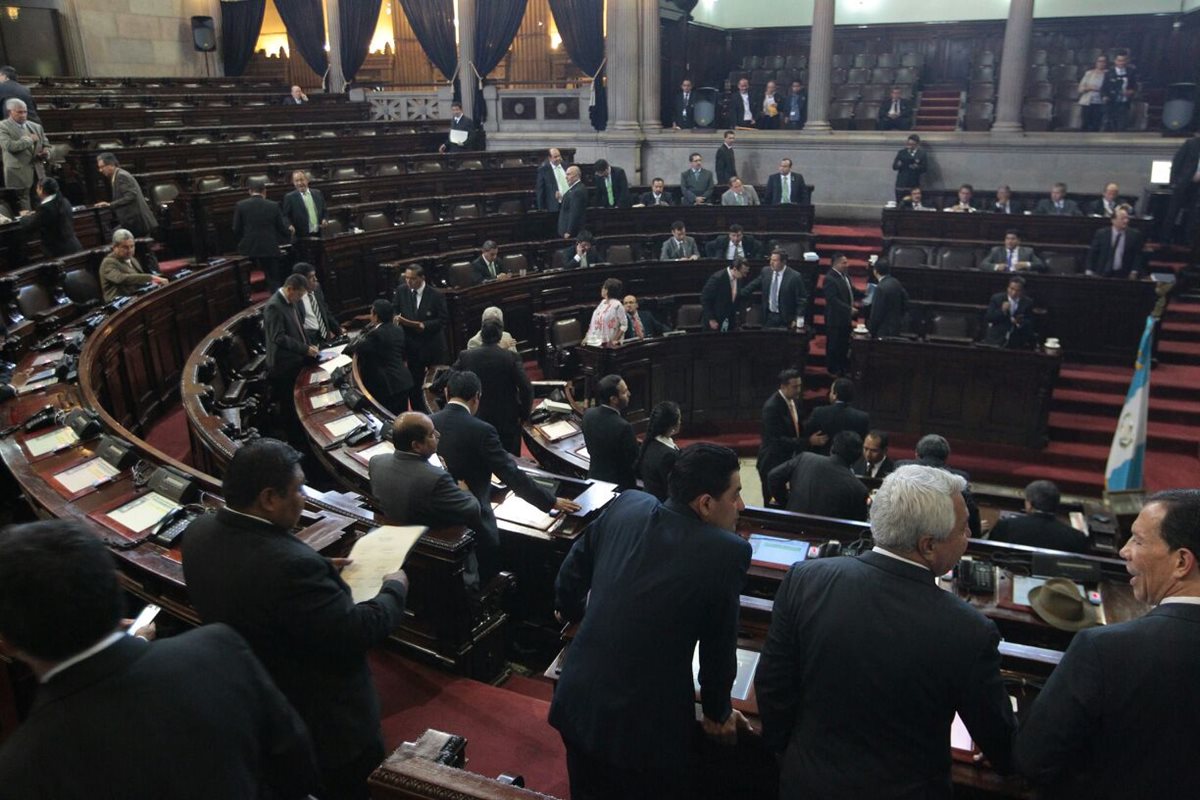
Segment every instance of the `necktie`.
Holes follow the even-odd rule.
[[[569,189],[565,176],[565,172],[560,165],[554,165],[554,173],[559,192],[563,194]]]
[[[1015,260],[1016,252],[1013,248],[1008,251],[1008,267],[1011,272],[1014,268]]]
[[[1060,210],[1060,212],[1063,208],[1063,202],[1059,200],[1056,204],[1056,209]]]
[[[645,338],[644,334],[644,330],[640,320],[640,315],[636,313],[631,315],[633,328],[636,338],[641,339]]]
[[[314,199],[311,192],[304,192],[301,196],[308,215],[309,225],[309,232],[313,232],[317,231],[319,224]]]
[[[799,436],[800,429],[797,412],[794,401],[788,398],[787,404],[795,432]]]
[[[690,95],[689,93],[685,93],[684,96],[684,103],[685,107],[688,104]]]
[[[613,185],[611,176],[605,179],[608,203],[610,207],[615,207]]]
[[[1118,232],[1113,244],[1112,259],[1112,272],[1116,273],[1121,271],[1123,259],[1123,232]]]
[[[779,308],[778,299],[781,280],[781,272],[775,271],[773,274],[769,300],[769,311],[772,313],[779,313]]]
[[[486,262],[490,275],[490,277],[495,278],[497,277],[497,273],[495,267],[495,262],[489,261]]]
[[[900,112],[899,109],[899,100],[893,102],[891,112],[893,116],[898,116]]]
[[[790,174],[782,175],[781,182],[782,203],[786,204],[791,203],[790,184]]]
[[[291,307],[296,324],[297,330],[301,339],[304,339],[303,327],[299,311],[296,305],[289,303],[290,308]]]
[[[419,303],[419,296],[417,290],[412,290],[411,295],[413,311],[414,319],[416,316],[418,311]]]
[[[317,330],[322,340],[328,338],[328,330],[320,313],[320,309],[315,294],[311,291],[304,296],[304,305],[305,314],[312,314],[317,323]]]

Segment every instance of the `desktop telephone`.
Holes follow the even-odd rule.
[[[155,527],[149,540],[166,548],[172,548],[192,520],[201,515],[204,511],[202,506],[189,504],[180,507],[167,514]]]
[[[996,588],[995,573],[995,568],[991,562],[971,559],[962,559],[956,568],[957,577],[959,588],[973,594],[993,594]]]
[[[24,432],[33,432],[54,425],[57,420],[60,411],[53,405],[47,405],[29,417],[22,424],[22,428]]]

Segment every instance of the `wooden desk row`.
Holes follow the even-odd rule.
[[[144,128],[160,126],[214,126],[259,123],[314,122],[335,122],[363,120],[369,116],[369,105],[365,103],[342,102],[286,106],[278,105],[231,108],[198,108],[136,109],[103,108],[81,109],[46,109],[39,114],[52,142],[55,134],[81,130]]]
[[[45,90],[68,89],[135,89],[139,91],[161,90],[176,91],[182,88],[192,90],[207,90],[218,93],[231,89],[271,89],[286,95],[291,88],[283,84],[251,76],[221,76],[151,77],[119,77],[115,78],[68,76],[35,76],[21,81],[36,95]]]
[[[365,135],[400,135],[433,132],[447,133],[448,123],[444,121],[431,121],[398,123],[391,121],[366,119],[346,120],[247,120],[236,124],[184,125],[158,125],[140,128],[104,129],[77,129],[59,134],[56,139],[66,138],[74,149],[98,152],[103,149],[101,144],[120,142],[123,148],[153,147],[157,148],[187,145],[197,138],[207,138],[212,143],[277,139],[294,140]],[[362,133],[375,130],[375,134]]]
[[[972,213],[931,212],[895,209],[883,209],[882,214],[882,227],[885,246],[899,240],[960,242],[969,243],[989,243],[989,247],[1003,244],[1006,230],[1013,229],[1019,230],[1023,245],[1071,245],[1087,247],[1097,229],[1110,227],[1110,220],[1097,217],[1076,217],[1049,215],[1007,215],[982,212]],[[1144,232],[1150,229],[1152,221],[1136,218],[1131,220],[1131,226]]]
[[[17,219],[0,225],[0,273],[45,259],[46,255],[34,231],[24,230]],[[114,212],[109,208],[87,207],[74,209],[73,224],[75,235],[85,249],[106,245],[111,242],[111,234],[118,226]]]

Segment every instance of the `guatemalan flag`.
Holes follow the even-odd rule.
[[[1106,489],[1110,491],[1136,490],[1143,488],[1143,474],[1146,443],[1149,399],[1151,355],[1155,319],[1148,315],[1136,359],[1135,370],[1112,442],[1106,469]]]

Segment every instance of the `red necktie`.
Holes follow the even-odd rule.
[[[644,331],[640,318],[640,314],[635,312],[632,316],[635,336],[639,339],[645,338]]]

